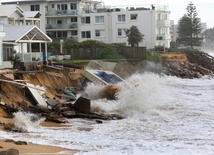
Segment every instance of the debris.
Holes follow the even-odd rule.
[[[74,106],[73,106],[76,111],[77,109],[77,112],[89,114],[88,113],[92,112],[91,111],[91,105],[90,100],[83,97],[79,97],[74,104]]]
[[[89,69],[85,69],[82,74],[85,77],[89,80],[95,83],[98,83],[106,85],[107,84],[113,84],[118,83],[124,81],[124,80],[117,75],[110,71],[96,70]]]
[[[45,107],[47,107],[47,104],[44,99],[40,94],[37,89],[33,84],[27,83],[25,84],[29,87],[28,88],[30,91],[32,95],[36,101],[38,105]]]

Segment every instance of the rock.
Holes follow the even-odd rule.
[[[17,145],[28,145],[27,142],[23,141],[15,141],[13,142]]]
[[[4,151],[0,151],[0,155],[19,155],[19,151],[16,149],[10,148],[12,149],[9,149]]]

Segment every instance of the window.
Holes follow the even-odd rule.
[[[30,7],[31,9],[29,10],[34,11],[40,11],[40,6],[38,5],[31,5]]]
[[[71,17],[71,22],[77,22],[77,17]]]
[[[71,3],[70,6],[71,11],[72,10],[76,10],[77,8],[76,3]]]
[[[89,31],[82,31],[81,34],[81,38],[91,38],[91,32]]]
[[[167,14],[163,14],[163,20],[167,20]]]
[[[95,23],[104,23],[104,16],[96,16],[95,19]]]
[[[67,5],[68,4],[60,4],[62,5],[58,4],[57,6],[57,10],[68,10]]]
[[[136,14],[130,14],[130,19],[133,20],[137,20],[138,15]]]
[[[67,32],[65,31],[57,31],[56,35],[58,35],[56,37],[62,38],[66,38],[67,36]]]
[[[55,4],[51,4],[51,8],[55,8]]]
[[[81,17],[81,23],[84,24],[89,24],[90,22],[90,17]]]
[[[125,29],[118,29],[118,36],[125,36],[126,34],[125,33]]]
[[[68,4],[61,4],[61,10],[68,10],[67,5]]]
[[[161,20],[161,14],[158,14],[157,17],[158,20]]]
[[[58,19],[57,22],[57,24],[62,24],[62,20]]]
[[[118,15],[118,21],[121,22],[125,22],[125,15]]]
[[[57,10],[61,10],[61,8],[59,4],[57,6]]]
[[[74,36],[78,35],[77,34],[77,30],[73,30],[75,31],[71,31],[71,35]]]
[[[3,47],[3,61],[9,61],[11,56],[13,56],[14,52],[13,54],[13,47]]]
[[[98,37],[104,37],[104,30],[95,30],[95,36]]]

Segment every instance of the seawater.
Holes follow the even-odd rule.
[[[123,83],[119,83],[120,91],[117,95],[118,100],[111,101],[104,99],[98,99],[96,92],[102,89],[103,86],[93,84],[89,84],[85,91],[89,98],[91,98],[92,110],[97,110],[103,113],[116,113],[126,118],[119,120],[105,121],[101,124],[97,124],[94,120],[80,119],[68,119],[69,123],[62,127],[43,127],[40,125],[42,119],[31,119],[35,117],[31,114],[23,113],[19,112],[15,114],[16,125],[26,131],[25,133],[16,133],[0,131],[0,139],[8,139],[20,140],[44,145],[59,146],[65,148],[81,150],[75,154],[79,155],[160,155],[212,155],[214,151],[214,79],[208,76],[197,79],[182,79],[175,77],[150,73],[145,73],[141,74],[136,74],[127,79]]]

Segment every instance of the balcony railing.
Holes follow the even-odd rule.
[[[73,15],[77,15],[77,10],[58,10],[53,9],[49,10],[46,14],[46,16],[66,16]]]
[[[170,25],[170,20],[157,20],[157,26],[165,26],[169,27]]]
[[[78,26],[78,24],[74,22],[73,23],[59,24],[48,24],[46,25],[46,29],[76,29]]]
[[[170,40],[171,39],[171,35],[169,34],[160,34],[158,35],[157,36],[157,40]]]
[[[4,31],[3,26],[4,28],[3,24],[4,26],[3,20],[0,19],[0,32],[3,32]]]

